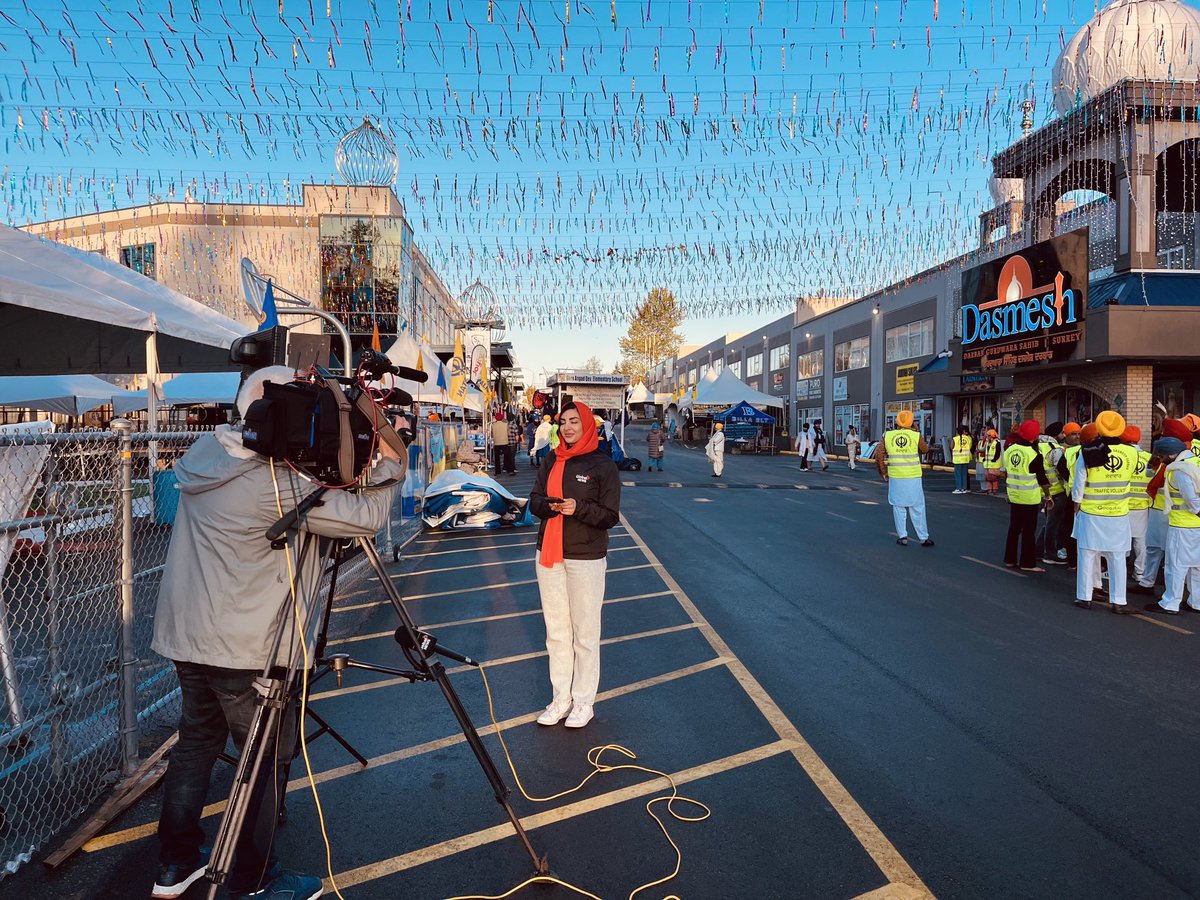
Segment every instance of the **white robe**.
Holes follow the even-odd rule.
[[[721,431],[715,431],[710,437],[705,449],[706,456],[712,464],[715,475],[720,476],[723,472],[723,462],[725,443],[725,434]]]
[[[1081,511],[1076,514],[1072,534],[1081,549],[1120,553],[1127,553],[1131,548],[1132,535],[1128,516],[1100,516]],[[1072,500],[1077,503],[1081,502],[1087,484],[1087,469],[1081,452],[1076,459]]]

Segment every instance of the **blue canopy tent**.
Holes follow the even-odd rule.
[[[746,401],[742,401],[730,408],[713,415],[713,420],[724,425],[727,444],[734,450],[741,452],[759,452],[764,449],[770,453],[775,453],[775,427],[776,421],[774,417],[755,408]],[[765,446],[762,439],[764,430],[769,431]]]

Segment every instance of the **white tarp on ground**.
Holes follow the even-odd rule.
[[[679,402],[680,407],[689,407],[712,406],[724,409],[744,401],[757,408],[766,407],[783,407],[782,400],[754,390],[739,379],[729,369],[724,369],[714,378],[707,377],[698,385],[696,397],[692,400],[690,390]]]
[[[199,404],[232,404],[235,400],[241,377],[240,371],[192,373],[183,374],[163,383],[161,387],[161,405],[176,406]],[[111,395],[114,413],[119,415],[147,408],[147,391],[139,390]]]
[[[211,359],[205,369],[217,368],[223,360],[219,357],[234,339],[252,330],[241,323],[97,253],[86,252],[0,225],[0,349],[0,372],[40,374],[91,372],[113,373],[146,371],[144,339],[151,331],[159,334],[159,356],[165,371],[197,371],[199,359]]]
[[[43,376],[0,376],[0,406],[39,410],[77,417],[88,411],[107,404],[118,390],[117,386],[92,375],[47,375]]]

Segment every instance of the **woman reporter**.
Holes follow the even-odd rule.
[[[537,721],[543,725],[554,725],[567,716],[566,727],[581,728],[591,720],[599,679],[599,652],[609,530],[619,522],[620,476],[612,459],[598,450],[599,437],[592,411],[583,403],[567,403],[560,413],[558,446],[541,461],[530,497],[531,512],[541,519],[537,544],[536,573],[546,627],[552,700]]]

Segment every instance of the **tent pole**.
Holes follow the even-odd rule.
[[[158,431],[158,395],[160,376],[157,349],[156,319],[153,323],[155,327],[148,335],[146,341],[147,421],[147,431],[153,434]],[[158,525],[154,511],[156,507],[154,493],[158,458],[157,453],[158,447],[156,441],[150,440],[147,446],[149,490],[151,521]]]

